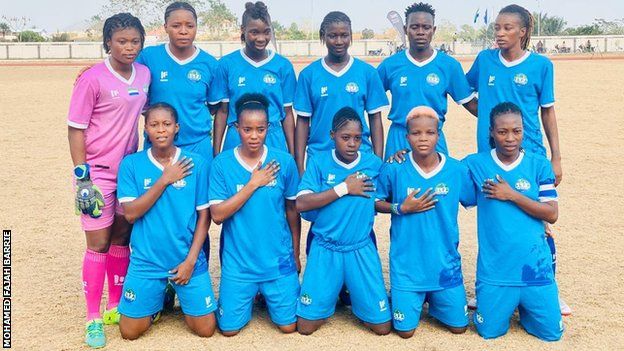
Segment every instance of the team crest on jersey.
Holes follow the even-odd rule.
[[[236,187],[236,192],[240,192],[243,189],[244,185],[242,184],[237,184]]]
[[[531,187],[531,186],[530,182],[522,178],[521,178],[516,181],[515,186],[516,190],[521,191],[526,191],[530,189]]]
[[[144,189],[149,189],[151,186],[152,179],[150,178],[145,178],[144,181]]]
[[[187,184],[185,180],[184,179],[180,179],[172,184],[174,188],[179,189],[184,188],[186,185]]]
[[[238,87],[244,87],[246,84],[246,78],[244,77],[239,77],[238,80]]]
[[[160,82],[168,82],[168,72],[166,71],[161,71],[160,74]]]
[[[495,80],[495,76],[491,75],[489,75],[488,82],[488,86],[494,86]]]
[[[119,91],[117,90],[112,90],[110,91],[111,95],[111,98],[114,99],[120,98],[119,97]]]
[[[345,90],[350,93],[353,94],[357,93],[359,90],[359,86],[354,82],[350,82],[345,86]]]
[[[438,85],[440,83],[440,79],[438,75],[434,73],[430,73],[426,78],[427,83],[432,86]]]
[[[200,81],[202,77],[200,72],[196,70],[192,69],[194,70],[190,70],[187,74],[187,78],[192,81],[195,82]]]
[[[400,86],[407,86],[408,78],[405,76],[401,76],[400,79]]]
[[[322,88],[321,86],[321,97],[325,97],[328,96],[328,88],[327,86],[323,86]]]
[[[277,179],[274,179],[265,186],[269,187],[275,187],[277,184]]]
[[[398,322],[400,322],[404,321],[405,317],[404,312],[403,314],[400,310],[396,309],[393,313],[393,319]]]
[[[307,306],[312,304],[312,298],[307,294],[303,294],[302,296],[301,294],[300,300],[302,304]]]
[[[272,85],[276,84],[277,80],[277,78],[273,75],[269,73],[267,73],[263,78],[263,82],[268,85]]]
[[[525,74],[521,73],[519,73],[514,76],[514,82],[515,84],[524,86],[525,85],[528,83],[528,78]]]
[[[385,299],[383,300],[379,300],[379,308],[380,312],[386,311],[387,309],[387,304]]]
[[[336,178],[335,174],[330,174],[332,173],[328,174],[327,180],[326,183],[330,185],[333,184],[335,184],[335,176]]]
[[[124,298],[126,301],[131,302],[135,301],[136,297],[136,296],[135,292],[131,289],[126,289],[124,293]]]
[[[476,312],[475,316],[476,322],[480,324],[484,323],[484,319],[480,313],[478,312]]]
[[[434,191],[435,195],[442,196],[446,195],[448,194],[450,189],[449,188],[445,183],[440,183],[435,186]]]

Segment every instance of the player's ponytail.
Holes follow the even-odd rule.
[[[499,14],[505,13],[506,14],[516,14],[520,19],[524,28],[526,28],[526,32],[525,36],[521,40],[521,47],[524,51],[528,48],[531,36],[534,26],[534,18],[528,10],[523,7],[518,5],[513,4],[505,7],[500,10]]]
[[[112,36],[115,31],[120,30],[132,28],[136,29],[139,32],[141,41],[141,47],[142,49],[144,44],[145,38],[145,31],[139,19],[129,13],[118,13],[106,19],[103,28],[103,46],[106,53],[110,53],[110,48],[107,42],[112,40]]]
[[[522,112],[520,108],[515,104],[511,102],[503,102],[498,104],[491,110],[489,118],[490,120],[490,131],[492,131],[494,127],[497,118],[503,115],[510,114],[515,114],[520,116],[521,120],[523,119]],[[489,144],[492,149],[496,147],[494,138],[489,135]]]
[[[262,111],[265,115],[268,124],[268,112],[269,102],[267,98],[263,95],[258,93],[246,93],[237,100],[235,104],[235,110],[237,118],[237,122],[240,122],[240,119],[243,112],[248,111]]]

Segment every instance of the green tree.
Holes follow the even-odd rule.
[[[6,35],[11,33],[11,29],[9,25],[5,22],[1,22],[0,25],[0,32],[2,35],[2,39],[5,40]]]
[[[466,41],[474,41],[478,39],[479,33],[473,26],[467,24],[463,24],[465,25],[462,25],[458,34],[458,38],[461,40]]]
[[[287,31],[287,34],[285,39],[290,40],[302,40],[306,39],[306,33],[299,29],[297,24],[293,22],[290,26]]]
[[[373,39],[375,34],[373,29],[372,29],[367,28],[363,29],[361,35],[362,33],[362,39]]]
[[[550,16],[546,13],[540,13],[534,12],[533,15],[535,19],[535,24],[533,30],[532,35],[553,36],[560,35],[562,34],[567,23],[563,17],[555,16]]]
[[[208,0],[208,9],[199,13],[198,16],[201,25],[206,28],[213,37],[219,38],[237,27],[237,18],[234,14],[224,3],[219,0]]]
[[[604,33],[600,27],[596,24],[591,24],[593,25],[585,25],[569,28],[564,29],[564,34],[569,35],[600,35],[604,34]]]
[[[434,39],[437,42],[452,42],[458,35],[457,31],[457,27],[451,22],[446,20],[443,20],[436,24],[436,31]]]
[[[46,39],[38,33],[33,31],[27,30],[26,31],[20,32],[19,35],[19,40],[22,42],[42,42],[46,41]]]
[[[68,42],[70,41],[70,37],[68,33],[62,32],[64,33],[56,33],[52,35],[52,41],[55,42]]]
[[[624,34],[624,18],[620,19],[617,19],[613,21],[609,21],[602,19],[596,19],[594,23],[599,27],[604,34],[611,35],[620,35]]]

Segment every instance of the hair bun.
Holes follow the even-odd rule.
[[[245,10],[250,10],[254,8],[255,6],[253,2],[246,2],[245,5]]]

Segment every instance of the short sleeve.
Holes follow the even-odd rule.
[[[381,111],[389,106],[389,102],[384,88],[383,87],[382,82],[377,72],[374,68],[372,67],[367,75],[367,90],[366,103],[365,107],[368,114],[373,114]]]
[[[549,59],[544,66],[543,72],[541,77],[542,81],[541,89],[539,92],[539,102],[541,107],[547,108],[553,106],[555,102],[554,91],[554,71],[552,62]]]
[[[124,158],[121,163],[119,169],[118,173],[117,188],[117,194],[118,200],[121,204],[133,201],[139,197],[139,193],[137,185],[135,179],[135,172],[134,165],[132,161],[132,154]]]
[[[298,116],[311,117],[314,110],[312,104],[312,98],[309,75],[306,69],[300,75],[298,80],[296,86],[294,101],[294,108]]]
[[[224,78],[220,76],[219,67],[219,63],[215,60],[209,64],[209,69],[211,73],[212,80],[209,82],[207,94],[207,100],[209,105],[215,105],[221,102],[225,97],[222,87],[219,82],[223,81]]]
[[[379,200],[392,201],[391,189],[392,185],[391,179],[392,179],[393,168],[393,164],[385,163],[382,167],[377,182],[377,197]]]
[[[219,97],[220,102],[229,102],[228,78],[227,71],[227,62],[222,58],[218,63],[215,77],[213,80],[213,84],[210,89],[214,89],[213,95],[214,94]],[[212,102],[216,102],[213,99]]]
[[[92,114],[98,99],[99,91],[99,86],[94,75],[87,71],[80,76],[74,86],[70,102],[70,106],[69,110],[67,123],[71,127],[79,129],[87,129],[89,125]]]
[[[209,205],[214,205],[222,202],[226,200],[231,196],[228,194],[226,180],[225,175],[223,171],[222,166],[217,158],[212,164],[210,171],[209,181],[208,194]]]
[[[463,207],[468,208],[476,206],[477,202],[477,190],[475,184],[472,179],[470,171],[466,165],[462,163],[459,168],[459,172],[461,176],[461,186],[459,200]]]
[[[209,208],[209,199],[208,201],[209,193],[209,182],[210,164],[208,161],[204,160],[201,164],[198,171],[197,178],[196,197],[196,201],[195,205],[197,211]]]
[[[451,71],[450,73],[451,79],[449,83],[449,88],[448,92],[456,103],[460,105],[465,104],[469,102],[473,99],[475,94],[470,86],[461,66],[459,62],[455,61],[450,66]]]
[[[390,88],[387,75],[387,65],[385,60],[377,67],[377,72],[382,83],[383,89],[386,91],[390,90]]]
[[[298,189],[299,183],[299,175],[297,167],[295,162],[292,157],[287,157],[287,163],[285,169],[285,179],[284,177],[285,185],[285,192],[284,197],[288,200],[295,200],[297,196]]]
[[[558,195],[555,186],[555,176],[551,165],[549,161],[543,158],[540,169],[538,177],[539,187],[539,191],[538,198],[539,202],[543,202],[558,201]]]
[[[297,197],[305,194],[312,193],[316,193],[320,192],[321,188],[320,184],[321,180],[321,173],[319,167],[313,158],[310,158],[307,164],[306,170],[304,173],[300,183],[298,189]]]
[[[480,53],[476,58],[472,65],[470,69],[466,74],[465,76],[467,81],[469,85],[473,90],[478,92],[479,64],[479,63],[481,55]]]
[[[294,69],[291,63],[287,61],[287,63],[283,69],[284,75],[281,81],[281,85],[283,100],[283,106],[286,107],[292,106],[294,101],[295,96],[295,92],[297,88],[297,81],[295,75]]]

